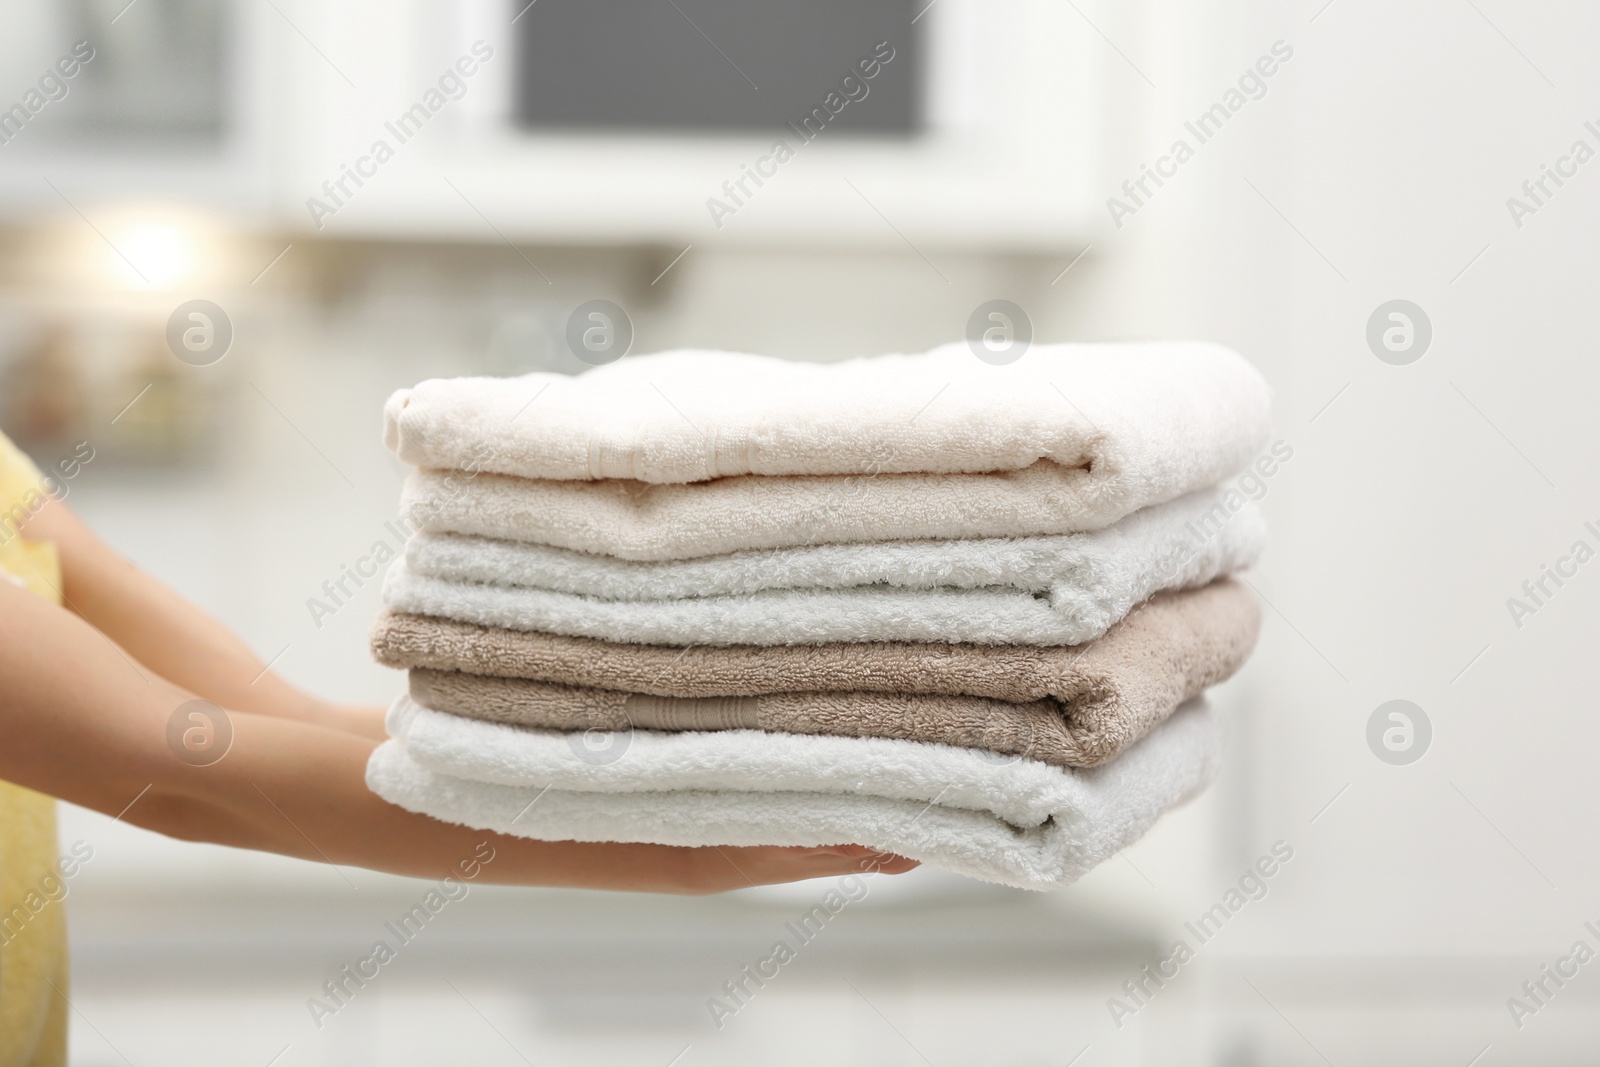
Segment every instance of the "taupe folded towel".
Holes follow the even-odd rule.
[[[373,655],[384,665],[411,669],[412,696],[426,707],[476,718],[561,730],[644,728],[678,730],[754,728],[791,733],[901,738],[980,748],[1066,766],[1091,766],[1108,760],[1170,715],[1182,701],[1233,675],[1253,649],[1260,620],[1253,593],[1235,579],[1223,579],[1206,587],[1152,598],[1095,641],[1074,647],[883,643],[777,646],[673,647],[627,644],[493,628],[418,615],[382,614],[372,634]]]

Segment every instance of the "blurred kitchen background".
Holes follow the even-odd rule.
[[[89,1065],[444,1063],[1003,1065],[1561,1064],[1591,1062],[1600,1013],[1600,968],[1583,968],[1519,1020],[1506,1003],[1600,923],[1594,683],[1600,576],[1582,569],[1519,627],[1505,604],[1599,520],[1593,347],[1599,174],[1571,163],[1532,200],[1522,186],[1595,135],[1600,79],[1590,58],[1600,13],[1576,3],[1175,0],[345,0],[12,0],[0,48],[0,128],[0,425],[46,465],[88,442],[94,457],[67,486],[70,502],[120,550],[224,619],[292,680],[340,699],[387,702],[402,684],[365,652],[378,583],[317,626],[305,601],[387,531],[402,469],[381,447],[379,409],[389,391],[431,376],[581,369],[563,339],[572,309],[601,297],[627,310],[637,352],[703,345],[824,361],[958,340],[979,303],[1001,297],[1024,307],[1040,341],[1198,336],[1237,346],[1274,384],[1279,437],[1294,449],[1263,501],[1275,539],[1252,579],[1269,606],[1257,659],[1219,695],[1234,728],[1228,764],[1213,790],[1071,890],[1043,898],[924,871],[878,881],[721,1031],[705,1005],[829,886],[812,884],[693,900],[474,888],[320,1028],[305,1003],[427,889],[425,883],[169,841],[82,810],[64,809],[62,840],[95,850],[71,885],[74,1062]],[[1278,840],[1294,858],[1136,1014],[1115,1021],[1106,1002],[1156,960]],[[1368,716],[1397,697],[1423,707],[1433,727],[1425,758],[1394,767],[1368,748]],[[1368,316],[1395,298],[1423,308],[1433,333],[1421,360],[1392,366],[1368,347]],[[220,307],[232,341],[221,359],[178,360],[166,341],[173,310],[197,298]],[[809,142],[790,129],[882,40],[894,48],[869,91]],[[727,193],[778,137],[799,148],[760,184]],[[1243,85],[1242,103],[1202,145],[1186,125]],[[1160,183],[1126,192],[1181,137],[1196,150]],[[81,40],[94,52],[70,80],[40,82]]]

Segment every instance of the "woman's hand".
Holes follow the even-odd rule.
[[[694,854],[691,864],[696,869],[690,879],[694,884],[687,892],[712,893],[759,885],[790,882],[805,879],[870,873],[901,874],[919,866],[915,861],[860,846],[849,845],[825,848],[745,847],[715,847],[686,850]]]
[[[337,704],[319,701],[315,703],[314,710],[307,720],[313,723],[375,741],[383,741],[387,736],[385,725],[387,709],[380,707]]]

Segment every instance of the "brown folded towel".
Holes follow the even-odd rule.
[[[426,707],[471,717],[556,729],[761,729],[797,733],[892,737],[976,747],[1067,766],[1088,766],[1107,761],[1165,719],[1182,701],[1233,675],[1255,646],[1260,610],[1247,586],[1225,578],[1205,587],[1152,598],[1096,641],[1074,647],[891,643],[683,648],[627,644],[494,628],[424,616],[386,613],[378,618],[370,642],[379,663],[411,670],[412,695]]]

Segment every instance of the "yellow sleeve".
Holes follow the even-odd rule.
[[[69,983],[64,905],[40,892],[56,874],[57,842],[54,800],[7,782],[0,782],[0,1067],[61,1067],[67,1062],[66,991]],[[61,579],[54,545],[18,536],[17,527],[42,504],[47,490],[40,470],[4,434],[0,432],[0,580],[12,580],[59,604]]]
[[[30,458],[18,448],[4,433],[0,433],[0,580],[10,580],[55,603],[61,603],[61,583],[59,561],[53,544],[26,539],[18,533],[19,528],[47,501],[49,491],[44,476]]]

